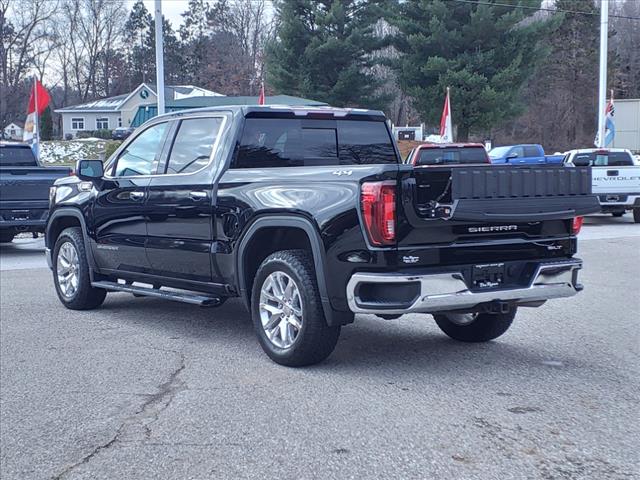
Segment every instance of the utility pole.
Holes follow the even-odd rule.
[[[606,105],[607,69],[608,16],[609,0],[601,0],[601,14],[600,37],[600,51],[599,74],[599,90],[598,113],[598,136],[597,134],[598,143],[597,147],[602,149],[605,145]]]
[[[161,0],[155,0],[155,39],[156,61],[157,110],[158,115],[165,114],[164,81],[163,47],[163,22],[161,4]]]

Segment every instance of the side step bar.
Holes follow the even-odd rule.
[[[169,300],[192,304],[205,307],[210,307],[217,306],[223,303],[221,298],[185,292],[173,291],[168,291],[157,288],[142,287],[129,284],[123,284],[115,282],[105,281],[92,282],[92,287],[101,288],[111,291],[117,291],[131,293],[137,296],[145,296],[161,298]]]

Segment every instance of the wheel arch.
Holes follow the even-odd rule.
[[[57,238],[64,229],[72,227],[80,227],[82,234],[90,268],[90,274],[93,280],[93,274],[96,266],[89,238],[85,219],[80,210],[70,207],[56,209],[49,218],[45,231],[45,245],[49,252],[48,255],[51,255]]]
[[[253,278],[258,267],[267,256],[275,251],[301,248],[310,250],[314,261],[316,277],[325,317],[329,326],[349,323],[348,315],[343,319],[342,312],[335,312],[331,307],[327,292],[325,268],[325,251],[318,230],[308,218],[298,215],[264,215],[255,219],[247,228],[241,238],[236,249],[236,257],[235,261],[237,286],[241,297],[246,307],[250,310],[250,301]]]

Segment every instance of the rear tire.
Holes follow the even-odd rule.
[[[10,231],[0,231],[0,243],[8,243],[12,242],[15,236],[15,233]]]
[[[307,366],[321,362],[329,356],[335,348],[340,332],[340,326],[330,327],[325,319],[312,260],[309,254],[303,250],[287,250],[274,253],[265,259],[259,268],[255,278],[252,291],[251,308],[253,324],[261,346],[267,355],[278,364],[293,367]]]
[[[517,308],[513,308],[510,312],[504,314],[482,313],[475,314],[475,319],[469,323],[464,324],[458,321],[452,321],[453,316],[450,314],[439,314],[433,316],[439,328],[447,335],[451,338],[459,341],[472,343],[479,342],[486,342],[497,338],[505,333],[511,325],[517,312]]]
[[[640,223],[640,208],[634,208],[633,211],[633,218],[635,223]]]
[[[58,297],[65,307],[74,310],[85,310],[97,308],[104,302],[107,293],[105,289],[91,287],[89,269],[82,231],[78,226],[63,230],[56,240],[52,257],[54,283]]]
[[[619,217],[622,217],[623,216],[625,212],[624,211],[622,212],[614,212],[613,211],[612,216],[617,218]]]

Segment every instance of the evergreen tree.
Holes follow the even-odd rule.
[[[44,140],[47,141],[52,139],[53,131],[53,124],[51,110],[50,106],[47,106],[46,108],[39,117],[39,132],[40,140]]]
[[[447,85],[451,88],[451,100],[454,123],[457,127],[457,140],[467,141],[470,130],[485,132],[492,127],[513,117],[522,111],[521,87],[531,76],[544,53],[539,39],[548,31],[549,23],[532,17],[531,10],[505,6],[506,0],[495,5],[438,0],[394,2],[390,20],[398,29],[392,42],[401,55],[394,63],[401,89],[413,98],[414,106],[425,121],[431,124],[438,124]],[[512,0],[515,5],[540,6],[540,0]]]
[[[130,80],[129,91],[141,83],[152,79],[155,66],[154,47],[154,43],[149,41],[149,36],[153,40],[154,24],[153,18],[146,8],[142,0],[138,0],[133,6],[130,14],[125,25],[125,38],[128,49],[128,69],[130,73]]]
[[[203,85],[207,79],[204,74],[207,64],[207,57],[209,42],[208,34],[210,29],[209,24],[211,17],[211,5],[203,0],[189,0],[188,6],[188,10],[182,14],[183,19],[183,23],[179,29],[180,39],[183,45],[183,63],[184,75],[188,78],[192,80],[189,82],[197,85]]]
[[[281,0],[275,3],[279,25],[277,38],[268,45],[266,65],[268,83],[279,93],[296,95],[326,102],[336,106],[379,106],[381,99],[374,94],[379,83],[372,71],[373,61],[371,53],[380,47],[380,40],[374,35],[374,25],[382,16],[381,1],[349,0]]]

